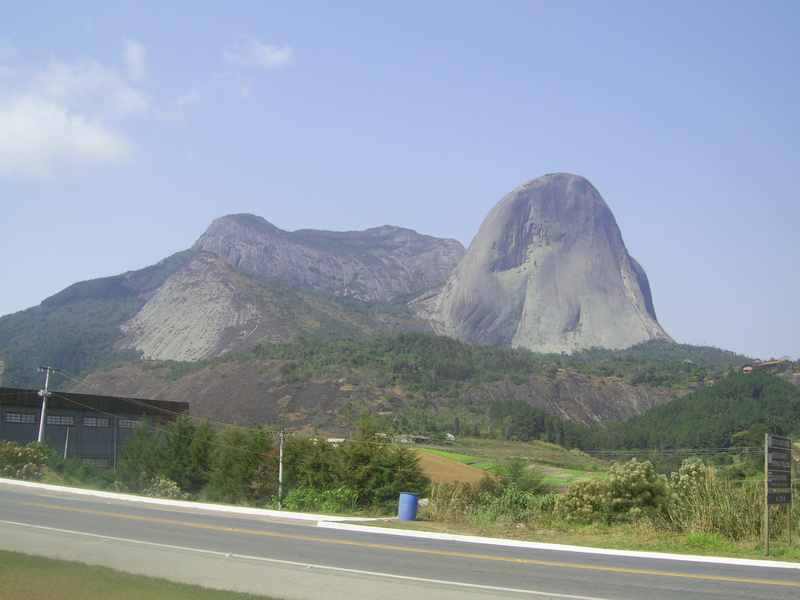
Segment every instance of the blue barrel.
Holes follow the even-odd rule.
[[[406,493],[404,492],[400,494],[399,505],[398,519],[402,521],[412,521],[416,520],[418,509],[419,494],[415,493]]]

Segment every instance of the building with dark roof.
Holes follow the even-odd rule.
[[[161,401],[50,391],[44,413],[43,441],[49,442],[56,451],[68,458],[77,458],[93,466],[101,468],[115,468],[120,449],[133,437],[136,426],[144,421],[151,425],[160,420],[170,420],[189,411],[189,403],[183,402]],[[22,389],[0,387],[0,439],[25,445],[38,440],[42,413],[43,399],[38,391]]]

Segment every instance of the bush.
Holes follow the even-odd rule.
[[[341,487],[337,489],[320,491],[309,487],[303,487],[290,490],[283,502],[283,509],[299,512],[346,513],[355,511],[358,506],[358,494],[346,487]]]
[[[14,442],[6,441],[0,441],[0,476],[7,478],[30,480],[38,479],[42,476],[47,460],[45,455],[40,448],[36,447],[25,448]]]
[[[191,495],[183,492],[175,482],[161,475],[157,475],[150,480],[142,489],[142,494],[152,497],[157,498],[180,500],[189,500]]]
[[[673,495],[666,477],[656,473],[653,465],[649,461],[639,462],[635,458],[626,463],[615,463],[610,470],[608,479],[595,478],[578,482],[572,485],[565,494],[558,497],[556,504],[556,512],[567,521],[602,521],[606,523],[632,521],[645,517],[652,518],[668,514]]]
[[[555,510],[558,515],[566,521],[585,522],[601,521],[611,522],[611,506],[610,489],[607,482],[598,478],[578,481],[570,486],[567,491],[556,499]]]
[[[656,527],[686,532],[702,540],[704,536],[720,536],[732,540],[756,539],[760,536],[764,510],[764,495],[762,485],[742,486],[733,481],[719,477],[715,469],[696,459],[685,459],[677,472],[672,473],[670,479],[656,473],[649,461],[641,462],[634,459],[627,463],[612,465],[608,480],[594,479],[578,482],[556,500],[556,514],[566,521],[591,523],[601,521],[607,524],[647,518]],[[776,532],[782,531],[782,520],[775,519]]]

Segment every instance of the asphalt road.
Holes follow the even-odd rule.
[[[319,522],[319,517],[165,502],[149,502],[124,496],[84,494],[50,486],[26,486],[0,479],[0,549],[88,563],[183,582],[295,600],[347,600],[412,597],[416,600],[519,598],[618,600],[715,599],[779,600],[800,598],[800,565],[759,561],[738,561],[624,553],[409,532],[333,522]]]

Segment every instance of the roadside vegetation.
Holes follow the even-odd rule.
[[[281,507],[293,511],[392,517],[397,514],[397,501],[400,491],[416,491],[422,495],[416,523],[378,521],[385,526],[418,528],[464,534],[612,548],[763,558],[764,494],[763,473],[741,480],[699,456],[684,459],[677,470],[668,474],[660,473],[650,461],[633,458],[623,462],[602,460],[580,452],[538,442],[528,443],[466,439],[460,442],[456,452],[429,449],[461,462],[489,465],[483,478],[476,483],[430,482],[418,468],[418,452],[381,443],[355,444],[348,449],[361,457],[359,473],[363,488],[336,480],[335,453],[329,445],[302,441],[286,454],[286,492]],[[267,466],[274,456],[267,449],[260,468],[243,466],[236,472],[230,472],[224,499],[203,488],[191,494],[164,473],[132,480],[133,490],[114,478],[86,480],[89,485],[159,497],[213,501],[279,508],[276,496],[265,491],[274,488],[276,473]],[[20,458],[15,471],[22,474],[19,462],[38,466],[38,476],[30,466],[24,476],[54,483],[80,483],[74,474],[67,478],[47,467],[46,448],[15,448],[12,454]],[[771,508],[771,557],[800,562],[800,549],[787,547],[786,507]],[[314,477],[292,475],[293,470],[315,472]],[[800,514],[796,502],[792,516],[796,528]],[[395,462],[397,450],[405,457],[401,463]],[[347,469],[352,471],[356,462],[349,462]]]
[[[800,438],[800,390],[780,377],[764,371],[748,374],[722,369],[718,381],[623,423],[602,423],[590,428],[557,418],[516,399],[467,409],[482,412],[485,426],[458,431],[460,413],[448,412],[446,421],[434,411],[420,409],[402,425],[417,424],[408,432],[429,437],[428,450],[485,471],[479,482],[432,481],[422,469],[416,447],[389,443],[388,424],[403,415],[361,415],[354,439],[335,442],[284,436],[283,485],[279,487],[280,439],[278,431],[267,428],[221,427],[185,415],[152,427],[142,424],[121,454],[116,471],[96,471],[75,460],[65,461],[50,446],[34,444],[27,448],[0,442],[0,472],[4,476],[86,486],[152,496],[314,512],[383,517],[396,515],[400,492],[416,492],[422,499],[417,526],[536,540],[638,547],[647,544],[658,550],[757,556],[763,552],[764,506],[764,433]],[[431,373],[445,373],[456,382],[466,368],[475,374],[528,368],[522,354],[474,348],[473,365],[446,364],[451,341],[442,340],[437,365],[423,373],[415,361],[433,360],[433,356],[415,354],[420,338],[411,335],[379,343],[407,344],[407,360],[389,368],[402,381],[419,379],[419,386],[434,385]],[[771,508],[772,556],[800,561],[800,552],[780,545],[788,535],[785,507]],[[304,354],[298,345],[286,346],[284,359],[298,361],[286,374],[316,365],[318,346],[309,343]],[[345,344],[340,359],[360,364],[375,359],[362,354],[348,358]],[[800,504],[794,503],[792,521],[800,524]],[[447,436],[444,423],[449,423],[458,437]],[[396,345],[393,357],[405,353]],[[796,475],[794,494],[800,490]]]

